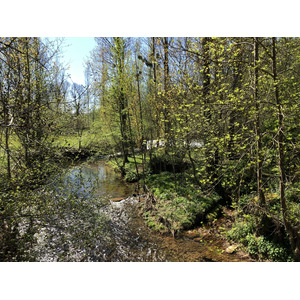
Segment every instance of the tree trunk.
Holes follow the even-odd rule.
[[[128,143],[127,124],[127,115],[125,103],[125,96],[123,92],[123,88],[121,88],[120,105],[120,120],[121,124],[120,125],[122,141],[121,142],[122,146],[123,158],[123,167],[125,167],[125,164],[129,162],[128,157]]]
[[[282,109],[282,105],[281,101],[279,97],[279,91],[277,73],[277,68],[276,45],[276,38],[272,37],[272,56],[273,72],[274,90],[274,94],[277,107],[278,119],[278,129],[277,133],[278,137],[277,145],[278,151],[278,164],[280,175],[280,182],[279,186],[280,190],[280,196],[281,208],[284,226],[289,237],[290,242],[294,253],[294,258],[296,261],[300,261],[300,233],[292,225],[289,221],[287,216],[288,214],[286,202],[285,192],[286,182],[285,169],[284,160],[283,137],[284,139],[283,125],[284,117]]]
[[[10,164],[11,159],[10,155],[9,140],[9,128],[7,123],[5,130],[5,145],[7,157],[7,170],[8,178],[11,179],[11,162]]]
[[[265,206],[265,199],[264,194],[262,188],[262,157],[261,153],[262,149],[261,139],[260,124],[260,104],[258,98],[258,63],[259,57],[258,42],[258,38],[254,36],[254,61],[253,59],[254,65],[254,100],[256,112],[255,128],[257,140],[256,148],[257,150],[256,158],[257,162],[256,161],[257,169],[257,188],[258,202],[260,206]]]
[[[164,101],[164,120],[165,136],[167,136],[170,132],[170,121],[168,108],[169,100],[169,52],[169,42],[168,37],[164,37],[163,39],[164,57],[164,63],[163,61],[164,67]]]
[[[29,134],[30,128],[30,116],[31,96],[31,70],[30,66],[29,49],[29,39],[25,37],[26,55],[26,64],[27,70],[26,68],[27,81],[26,79],[27,87],[27,102],[25,106],[25,131],[26,135],[25,140],[25,160],[26,166],[30,168],[31,167],[30,146],[31,141],[30,140],[30,132]]]

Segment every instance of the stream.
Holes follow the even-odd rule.
[[[35,261],[82,261],[105,262],[125,262],[131,261],[158,262],[171,261],[175,262],[186,261],[194,262],[199,261],[249,261],[249,259],[236,253],[229,254],[224,251],[227,246],[225,242],[206,232],[201,228],[184,232],[182,236],[175,239],[170,235],[161,235],[148,228],[139,212],[140,199],[134,196],[135,184],[126,183],[110,168],[101,161],[96,163],[87,163],[71,168],[51,184],[48,190],[43,192],[49,196],[45,202],[47,206],[47,214],[42,214],[36,225],[35,242],[31,251],[31,255]]]

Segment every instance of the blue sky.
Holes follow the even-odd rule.
[[[62,49],[63,55],[61,59],[63,64],[69,65],[69,70],[68,68],[67,73],[71,75],[72,81],[81,84],[85,85],[84,70],[84,63],[88,58],[91,51],[95,48],[96,44],[94,37],[64,37],[64,43]],[[51,41],[55,38],[50,38]]]

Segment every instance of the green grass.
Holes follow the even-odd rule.
[[[53,136],[53,145],[56,146],[69,147],[73,148],[77,148],[79,147],[79,143],[81,140],[81,146],[86,147],[87,147],[96,143],[99,139],[98,134],[94,132],[92,132],[88,130],[84,130],[81,137],[77,134],[76,133]]]

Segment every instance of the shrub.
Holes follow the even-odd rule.
[[[177,173],[182,172],[188,168],[188,163],[183,160],[183,159],[176,155],[170,156],[172,155],[161,154],[157,152],[153,156],[149,163],[150,172],[153,174],[158,174],[162,172],[173,172]]]
[[[125,179],[128,182],[132,182],[130,183],[138,181],[138,177],[136,172],[129,170],[131,171],[126,172]]]
[[[231,240],[235,241],[236,242],[240,242],[243,244],[247,244],[248,240],[247,239],[248,236],[253,234],[255,226],[253,220],[249,220],[248,222],[244,221],[239,222],[235,223],[231,230],[230,229],[227,233],[227,237]]]
[[[289,247],[281,245],[275,241],[270,238],[263,236],[256,236],[255,231],[256,227],[254,217],[248,216],[244,218],[244,221],[240,221],[235,223],[231,230],[228,231],[227,234],[228,239],[241,243],[246,247],[246,251],[251,255],[255,257],[260,257],[264,259],[269,259],[273,261],[293,261],[291,251]]]

